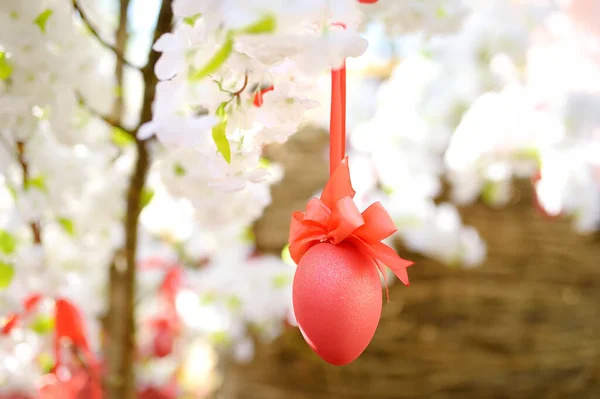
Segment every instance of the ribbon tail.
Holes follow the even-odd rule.
[[[401,258],[392,248],[382,243],[376,243],[372,245],[368,246],[367,245],[370,256],[387,266],[400,280],[404,285],[408,286],[410,285],[408,275],[406,268],[414,264],[414,262]]]

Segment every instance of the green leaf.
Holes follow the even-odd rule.
[[[148,188],[144,188],[141,194],[140,202],[141,204],[141,209],[142,209],[148,205],[154,197],[155,193],[152,189]]]
[[[522,149],[517,151],[513,154],[513,158],[520,160],[525,160],[534,161],[539,167],[541,164],[541,157],[539,151],[535,148],[524,148]]]
[[[276,28],[276,20],[274,16],[270,14],[268,14],[253,24],[243,29],[239,32],[246,34],[262,34],[269,33],[273,32]]]
[[[74,224],[72,220],[67,218],[58,218],[57,220],[63,229],[68,235],[73,236],[75,235],[75,231]]]
[[[54,329],[55,323],[54,318],[47,315],[40,315],[31,323],[30,327],[33,331],[40,335],[45,335],[49,333]]]
[[[233,50],[233,36],[230,34],[228,34],[225,42],[222,46],[213,56],[207,63],[204,67],[192,74],[191,79],[194,80],[199,80],[213,73],[219,69],[225,62],[229,57]]]
[[[37,357],[38,364],[42,370],[46,373],[50,373],[52,369],[53,369],[55,364],[54,361],[53,356],[47,353],[42,353]]]
[[[13,69],[12,63],[9,62],[5,55],[5,53],[0,51],[0,80],[7,80],[12,75]]]
[[[233,295],[227,299],[226,305],[230,311],[238,311],[240,310],[242,306],[242,302],[241,301],[237,296]]]
[[[19,14],[18,12],[13,10],[13,11],[10,12],[10,18],[14,20],[17,20],[19,18]]]
[[[216,345],[223,345],[229,343],[231,338],[225,331],[216,331],[218,332],[214,332],[209,336],[209,340]]]
[[[496,201],[496,199],[498,195],[498,184],[492,181],[487,181],[487,183],[486,181],[482,190],[481,196],[484,202],[489,205],[493,205]]]
[[[186,17],[183,20],[184,23],[192,27],[194,27],[195,24],[200,17],[201,19],[202,14],[200,13],[199,13],[192,16]]]
[[[174,166],[174,172],[176,176],[184,176],[186,172],[185,168],[179,163],[176,163]]]
[[[383,184],[380,186],[380,190],[385,194],[388,195],[392,195],[394,191],[392,187]]]
[[[14,268],[11,264],[0,261],[0,289],[4,289],[8,287],[11,283],[14,275]]]
[[[271,161],[268,158],[262,157],[259,160],[259,167],[263,168],[267,168],[271,165]]]
[[[128,133],[122,129],[118,128],[119,127],[114,127],[112,130],[112,140],[115,145],[121,148],[123,148],[129,145],[134,143],[134,138]]]
[[[15,251],[16,247],[16,240],[12,234],[5,230],[0,230],[0,252],[5,253],[3,254],[9,255],[11,254]]]
[[[273,284],[275,288],[282,288],[292,283],[292,278],[287,274],[281,274],[273,277]]]
[[[213,127],[212,132],[212,138],[216,145],[218,152],[222,154],[227,163],[231,163],[231,151],[230,144],[226,136],[227,120],[227,115],[225,109],[227,102],[221,103],[216,112],[216,116],[222,120],[217,125]]]
[[[209,305],[215,302],[216,300],[216,296],[215,294],[211,292],[208,292],[206,293],[200,297],[200,304],[203,305]]]
[[[255,237],[254,231],[252,226],[248,226],[242,233],[242,240],[244,240],[246,242],[254,243],[256,238]]]
[[[42,34],[46,34],[46,25],[49,19],[53,13],[53,10],[49,9],[46,9],[35,18],[33,22],[39,27]]]
[[[32,188],[36,188],[40,190],[41,191],[45,191],[46,189],[45,180],[43,176],[41,175],[36,176],[38,177],[32,178],[31,178],[26,181],[24,186],[26,190],[28,190]]]

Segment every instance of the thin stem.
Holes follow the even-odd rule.
[[[82,7],[79,5],[77,0],[73,0],[73,6],[80,16],[82,20],[95,38],[96,38],[101,45],[106,48],[113,52],[118,60],[129,67],[139,70],[141,70],[140,67],[132,64],[126,59],[124,55],[124,51],[112,45],[103,39],[100,35],[97,29],[87,16]]]
[[[29,166],[25,159],[25,143],[19,140],[16,144],[17,154],[17,158],[22,170],[22,183],[24,188],[28,185],[29,179]],[[39,221],[30,223],[30,227],[32,231],[33,240],[36,245],[41,245],[42,241],[41,234],[41,227]]]
[[[249,75],[245,74],[245,77],[243,85],[239,90],[233,93],[234,96],[238,96],[242,94],[246,88],[248,84],[248,76]]]

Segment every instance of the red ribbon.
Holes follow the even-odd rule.
[[[352,245],[372,260],[386,280],[386,296],[388,292],[387,279],[384,266],[388,266],[405,285],[410,285],[406,268],[414,263],[403,259],[390,247],[380,242],[397,231],[393,221],[380,202],[373,203],[361,214],[353,200],[355,192],[351,184],[347,158],[345,154],[346,102],[346,71],[345,62],[341,68],[332,70],[331,75],[330,155],[330,178],[320,198],[314,198],[309,201],[305,212],[293,212],[289,237],[290,253],[293,260],[298,264],[303,255],[313,246],[322,242],[329,242],[335,245],[346,242]],[[332,25],[345,27],[344,23],[335,23]]]
[[[331,74],[331,98],[330,121],[330,175],[333,175],[340,162],[344,159],[345,155],[346,133],[346,67],[344,62],[340,69],[332,69]],[[331,25],[336,26],[340,26],[345,29],[346,25],[338,22]]]
[[[409,285],[408,275],[406,270],[413,262],[403,259],[390,247],[380,242],[397,231],[393,221],[380,202],[376,202],[370,206],[361,214],[353,200],[355,193],[351,185],[347,158],[344,158],[328,182],[320,198],[314,198],[309,201],[305,212],[293,212],[289,237],[291,258],[297,263],[312,246],[322,242],[329,242],[336,245],[346,241],[373,260],[381,273],[386,276],[384,266],[388,266],[405,285]]]

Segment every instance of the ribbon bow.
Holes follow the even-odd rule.
[[[345,242],[349,243],[371,259],[386,278],[384,266],[388,266],[405,285],[410,285],[406,268],[414,263],[403,259],[390,247],[380,242],[397,231],[391,218],[380,202],[375,202],[361,214],[353,200],[355,193],[351,185],[347,157],[345,157],[330,178],[320,198],[314,198],[309,201],[305,212],[293,212],[289,237],[291,258],[297,263],[312,246],[322,242],[329,242],[335,245]]]

